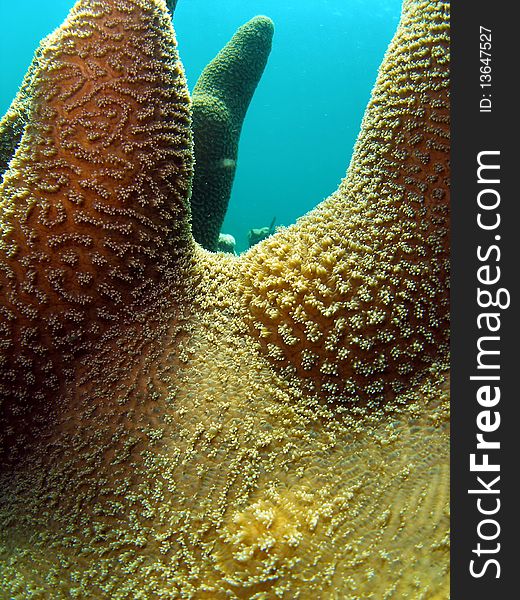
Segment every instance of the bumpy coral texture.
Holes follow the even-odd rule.
[[[191,200],[193,237],[206,249],[216,252],[219,235],[229,202],[237,164],[239,140],[245,116],[255,90],[262,75],[270,53],[274,28],[272,21],[259,15],[240,27],[227,44],[202,72],[193,91],[193,118],[194,152],[196,166]]]
[[[189,226],[189,193],[192,165],[189,100],[164,0],[80,0],[63,26],[46,43],[32,79],[23,136],[0,188],[0,374],[2,453],[0,481],[0,598],[142,598],[281,598],[448,599],[448,484],[448,73],[448,4],[421,0],[405,2],[401,24],[384,60],[347,176],[336,193],[292,227],[282,230],[241,257],[208,253],[193,241]]]
[[[33,59],[16,96],[12,102],[7,112],[0,121],[0,177],[4,174],[20,142],[25,127],[28,121],[28,114],[31,102],[31,87],[34,75],[38,70],[41,55],[47,39],[43,39],[34,55]]]

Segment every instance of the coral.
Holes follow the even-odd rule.
[[[226,234],[220,233],[218,239],[217,250],[220,252],[227,252],[232,254],[236,254],[236,242],[235,237],[230,234]]]
[[[248,230],[248,243],[250,248],[262,240],[267,238],[275,232],[275,228],[276,216],[272,221],[269,227],[255,228]]]
[[[448,352],[449,318],[449,218],[447,201],[449,140],[449,108],[446,85],[447,52],[437,34],[428,39],[430,21],[420,21],[410,33],[405,20],[383,65],[357,141],[351,167],[338,191],[297,224],[255,248],[245,259],[245,300],[251,308],[250,329],[279,370],[299,379],[307,392],[321,391],[342,400],[376,403],[394,395],[423,373],[438,356]],[[427,79],[420,93],[412,94],[415,79]],[[422,51],[411,54],[419,42]]]
[[[166,0],[166,3],[169,10],[172,14],[174,13],[178,0]]]
[[[0,428],[3,452],[0,476],[0,597],[11,598],[343,598],[448,598],[448,521],[448,288],[449,68],[448,3],[406,0],[401,23],[381,68],[347,175],[336,193],[293,226],[282,229],[241,256],[208,252],[194,242],[189,227],[189,196],[193,156],[188,94],[164,0],[80,0],[63,26],[48,39],[32,78],[23,136],[0,187]]]
[[[195,164],[195,171],[191,201],[192,213],[192,229],[195,240],[208,250],[215,251],[217,247],[218,237],[227,209],[237,165],[239,139],[244,119],[252,97],[265,67],[270,52],[274,28],[272,21],[266,17],[258,16],[241,26],[226,45],[202,72],[193,91],[193,125]]]
[[[29,118],[28,114],[31,100],[31,87],[34,75],[37,71],[39,67],[40,58],[47,39],[43,39],[35,53],[32,61],[16,96],[12,102],[7,112],[0,121],[0,176],[3,176],[20,142],[24,130]]]
[[[181,65],[174,50],[175,42],[171,23],[159,5],[141,0],[115,10],[111,3],[79,2],[64,26],[46,41],[32,80],[30,116],[19,147],[2,182],[2,225],[0,287],[3,296],[1,341],[2,345],[0,391],[3,397],[3,414],[34,413],[33,408],[60,393],[74,375],[71,369],[76,357],[103,337],[125,313],[141,312],[154,303],[165,286],[180,278],[178,255],[193,244],[187,223],[179,215],[189,216],[188,191],[192,175],[192,152],[188,95]],[[81,68],[76,61],[76,55],[83,57]],[[1,429],[9,435],[10,426]]]

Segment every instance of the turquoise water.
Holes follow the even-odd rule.
[[[379,66],[387,46],[397,26],[401,0],[220,0],[179,0],[174,21],[181,57],[192,89],[202,69],[229,39],[239,26],[257,14],[265,14],[273,19],[276,29],[271,56],[248,112],[242,133],[237,172],[230,204],[222,232],[234,234],[239,251],[247,247],[247,233],[250,228],[268,226],[275,216],[277,225],[288,225],[334,191],[345,172]],[[5,112],[21,81],[39,40],[60,24],[73,4],[73,0],[0,0],[0,115]]]

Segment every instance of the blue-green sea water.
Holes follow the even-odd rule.
[[[240,145],[237,171],[231,201],[222,231],[234,235],[239,250],[246,249],[248,229],[268,226],[275,216],[277,225],[289,225],[335,190],[346,170],[380,62],[398,23],[401,0],[212,0],[179,0],[174,20],[181,56],[191,90],[203,68],[229,39],[237,28],[255,15],[264,14],[272,18],[276,27],[272,53],[245,120]],[[0,0],[0,114],[4,113],[16,92],[39,41],[62,23],[74,0]]]

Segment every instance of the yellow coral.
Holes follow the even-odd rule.
[[[45,44],[31,86],[31,100],[23,138],[1,186],[0,221],[0,375],[3,466],[0,478],[0,596],[7,598],[279,598],[448,598],[448,254],[448,6],[445,2],[406,1],[399,30],[385,58],[346,179],[334,195],[292,227],[259,244],[243,257],[210,254],[194,244],[189,230],[188,199],[192,163],[188,97],[164,0],[80,0],[64,25]]]

